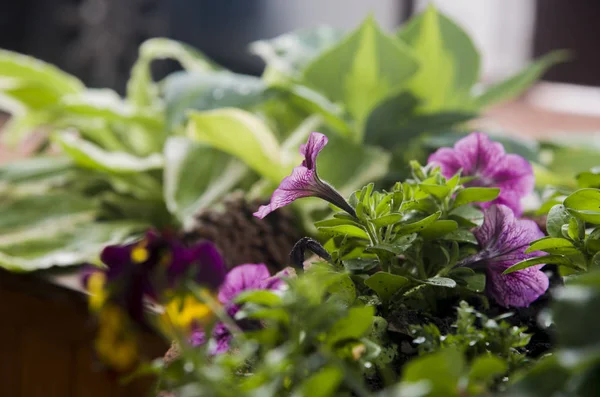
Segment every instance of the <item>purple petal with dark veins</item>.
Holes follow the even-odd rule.
[[[485,211],[484,224],[475,230],[474,234],[480,245],[481,250],[470,262],[468,257],[464,262],[477,267],[484,266],[487,275],[486,288],[486,293],[503,306],[525,307],[535,300],[547,290],[549,282],[547,277],[540,269],[545,265],[538,265],[505,275],[502,274],[506,269],[523,260],[541,255],[541,252],[525,253],[531,242],[543,237],[544,235],[533,221],[516,219],[511,209],[502,205],[494,205]]]
[[[488,203],[481,203],[482,207],[486,208],[493,204],[503,204],[509,207],[518,215],[522,213],[521,199],[532,192],[535,183],[533,171],[529,162],[520,156],[513,154],[506,154],[503,147],[500,143],[491,141],[487,135],[480,133],[473,133],[455,143],[454,148],[442,148],[438,150],[429,157],[429,163],[440,167],[443,175],[449,178],[461,171],[462,176],[476,177],[465,186],[497,187],[501,190],[498,199]]]

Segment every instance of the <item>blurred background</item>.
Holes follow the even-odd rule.
[[[260,74],[263,67],[261,60],[248,52],[247,45],[252,41],[272,37],[298,28],[325,25],[349,29],[358,25],[365,15],[372,13],[384,28],[393,31],[412,15],[421,11],[430,1],[426,0],[380,0],[373,2],[358,0],[329,0],[325,2],[314,0],[229,0],[213,1],[181,0],[22,0],[3,3],[0,15],[0,47],[31,55],[54,64],[80,78],[90,87],[108,87],[123,92],[130,68],[137,56],[138,46],[147,38],[160,36],[181,40],[199,49],[224,66],[238,72]],[[483,56],[483,77],[486,82],[497,81],[519,70],[532,59],[553,49],[565,48],[573,51],[573,59],[569,62],[556,66],[524,97],[515,102],[492,109],[482,121],[485,125],[498,124],[504,129],[541,137],[553,131],[575,130],[579,132],[600,130],[600,54],[595,47],[600,28],[596,22],[600,14],[600,3],[596,0],[579,0],[575,2],[551,0],[431,0],[445,13],[459,22],[474,39]],[[178,66],[165,61],[154,66],[154,72],[159,78]]]

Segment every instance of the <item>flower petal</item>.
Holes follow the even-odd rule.
[[[442,175],[447,178],[450,178],[464,168],[463,162],[461,158],[454,149],[446,148],[441,148],[434,152],[428,159],[428,163],[433,164],[440,167]]]
[[[263,205],[253,215],[261,219],[277,209],[285,206],[300,198],[313,196],[318,188],[318,184],[316,172],[302,165],[294,168],[291,175],[283,179],[279,186],[274,192],[268,205]]]
[[[487,274],[486,291],[496,302],[505,307],[526,307],[546,292],[549,285],[549,279],[540,269],[541,266],[535,266],[505,275],[498,271],[492,268],[488,269]]]
[[[198,272],[196,282],[206,285],[214,289],[216,289],[224,283],[226,276],[226,267],[222,257],[215,245],[209,241],[204,241],[191,248],[195,260],[200,263],[200,271]]]
[[[259,286],[260,289],[266,289],[270,290],[279,289],[285,285],[284,278],[294,278],[297,276],[294,268],[290,267],[286,267],[273,276],[270,277],[262,281]]]
[[[488,258],[498,258],[519,249],[522,253],[528,246],[533,241],[543,237],[544,235],[535,222],[528,220],[520,220],[516,219],[513,212],[509,207],[502,205],[493,205],[485,211],[484,221],[483,225],[475,230],[474,233],[483,251],[486,251]]]
[[[521,199],[531,193],[534,187],[534,177],[532,168],[529,162],[522,157],[514,154],[506,154],[503,147],[500,143],[491,141],[487,135],[480,133],[473,133],[455,143],[454,149],[442,148],[438,150],[429,157],[429,162],[440,167],[443,175],[450,178],[462,169],[462,176],[476,177],[465,186],[500,187],[500,196],[491,203],[482,203],[482,207],[486,208],[493,204],[503,204],[508,206],[519,216],[522,211]]]
[[[316,170],[316,159],[321,150],[326,146],[328,142],[328,138],[323,134],[316,132],[312,132],[309,137],[307,143],[300,146],[300,153],[304,156],[304,160],[302,164],[304,166],[310,170]]]
[[[541,252],[524,253],[531,242],[544,236],[536,223],[530,220],[522,220],[516,219],[511,209],[503,205],[494,205],[485,211],[485,217],[483,225],[475,230],[474,233],[482,250],[474,256],[474,260],[465,262],[484,264],[486,268],[486,292],[501,305],[506,306],[523,307],[527,306],[547,290],[549,282],[548,277],[540,270],[544,265],[538,265],[509,274],[503,275],[503,271],[516,263],[529,258],[539,256]]]
[[[230,303],[240,292],[250,289],[259,289],[262,282],[270,276],[267,266],[263,264],[246,264],[235,267],[227,273],[225,280],[219,290],[218,298],[221,303],[226,304]]]
[[[496,165],[502,158],[505,154],[502,144],[491,141],[487,135],[482,133],[473,133],[458,141],[454,147],[463,160],[464,168],[463,166],[464,175],[472,175],[479,173],[485,177],[488,173],[487,169],[494,169]]]

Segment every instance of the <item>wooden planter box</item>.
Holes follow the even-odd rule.
[[[39,275],[25,275],[8,273],[0,270],[0,396],[13,397],[104,397],[112,396],[143,397],[151,395],[152,379],[139,379],[125,386],[121,380],[123,376],[104,369],[95,359],[93,349],[94,328],[87,312],[86,298],[81,292],[58,285]],[[143,344],[158,358],[168,349],[163,341],[149,334]]]

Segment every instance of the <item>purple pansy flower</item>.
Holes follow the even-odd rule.
[[[216,290],[225,279],[226,268],[223,260],[213,243],[206,241],[201,242],[191,247],[187,247],[179,240],[167,233],[162,234],[155,231],[148,231],[142,239],[132,243],[123,245],[113,245],[105,247],[100,257],[106,268],[89,268],[84,271],[83,278],[84,284],[93,295],[90,300],[99,310],[103,302],[93,299],[100,297],[124,308],[130,317],[139,324],[144,324],[144,299],[149,298],[156,301],[165,290],[175,288],[180,281],[189,277],[209,289]]]
[[[226,276],[224,281],[219,290],[218,299],[223,305],[228,315],[232,317],[239,311],[240,307],[234,303],[235,298],[242,292],[248,290],[264,289],[274,290],[282,288],[285,285],[281,277],[292,277],[296,274],[294,268],[287,268],[278,273],[274,276],[271,276],[266,265],[262,264],[245,264],[233,268]],[[212,354],[219,354],[228,350],[230,341],[232,336],[226,325],[221,322],[216,323],[212,335],[216,344],[211,351]],[[192,333],[190,343],[194,346],[198,346],[206,342],[205,332],[199,329]],[[257,329],[260,325],[255,321],[242,320],[237,322],[241,329],[246,330]]]
[[[294,168],[291,175],[283,179],[278,187],[274,192],[268,205],[261,206],[253,215],[261,219],[277,209],[285,206],[300,198],[307,197],[318,197],[330,202],[354,216],[355,212],[352,208],[340,194],[328,184],[320,179],[317,173],[316,160],[318,155],[328,142],[328,138],[324,135],[317,132],[312,132],[309,137],[307,143],[300,146],[300,152],[304,157],[302,164]]]
[[[482,208],[486,208],[493,204],[502,204],[511,208],[518,217],[522,212],[521,199],[533,191],[535,181],[531,164],[523,157],[513,154],[506,154],[501,143],[491,141],[487,135],[480,133],[473,133],[455,143],[454,148],[442,148],[438,150],[429,157],[429,163],[440,166],[443,175],[448,179],[460,171],[463,177],[475,177],[472,181],[467,183],[466,186],[489,187],[500,187],[500,193],[497,199],[488,203],[481,203]]]
[[[530,243],[544,236],[535,222],[530,220],[520,220],[515,217],[512,210],[508,207],[503,205],[494,205],[485,211],[485,219],[483,225],[473,231],[482,251],[463,260],[459,265],[477,268],[484,268],[486,272],[486,293],[499,304],[505,307],[527,307],[547,290],[549,283],[549,279],[541,269],[544,265],[533,266],[525,269],[504,275],[502,274],[505,270],[518,262],[532,257],[541,256],[541,252],[524,253]]]

